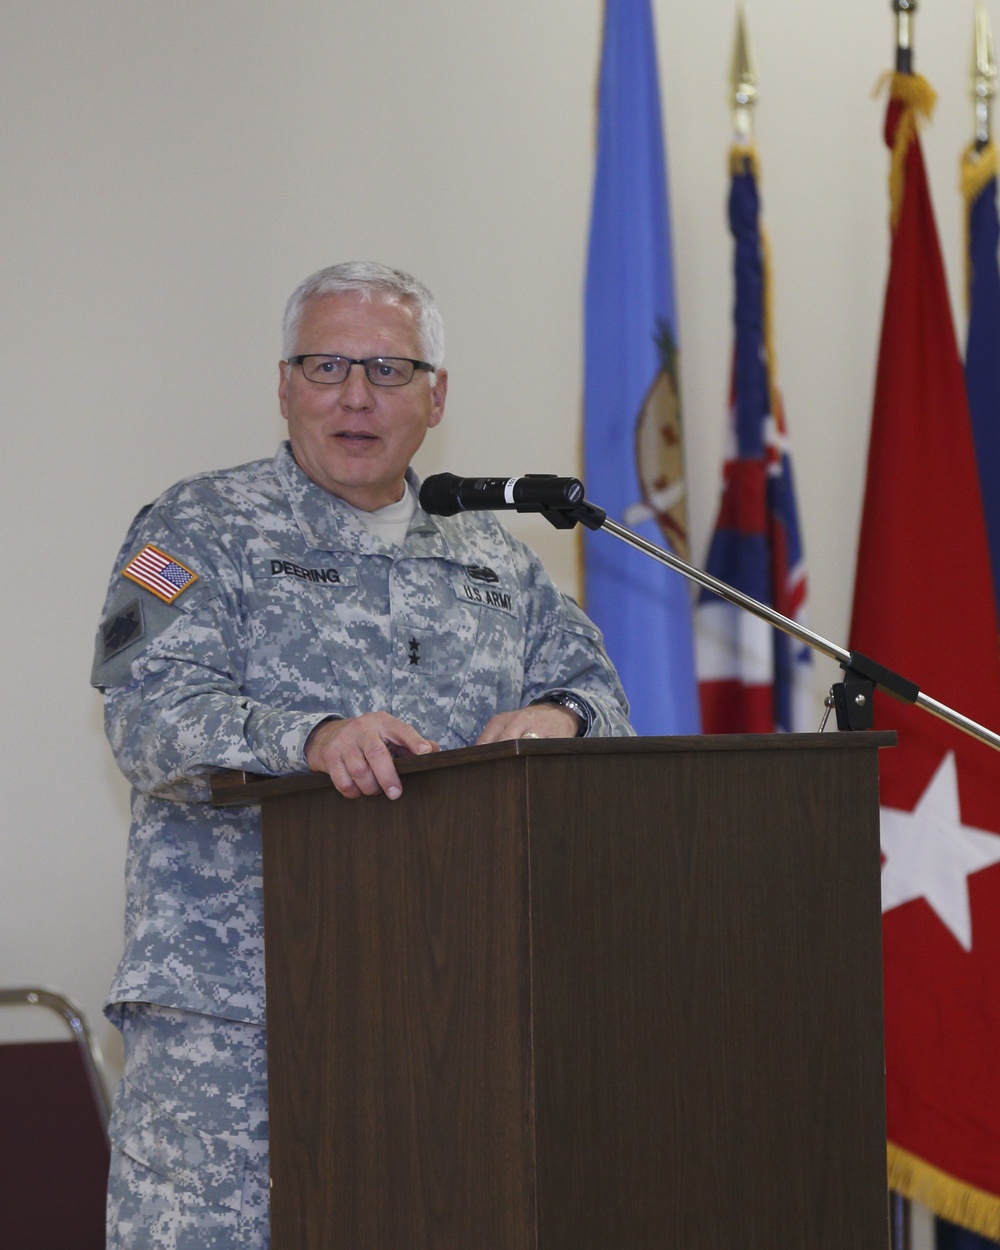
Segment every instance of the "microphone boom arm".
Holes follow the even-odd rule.
[[[923,693],[911,682],[860,653],[842,648],[757,600],[685,561],[673,553],[650,542],[609,518],[604,510],[585,500],[574,507],[536,509],[558,528],[573,528],[578,522],[592,530],[602,529],[732,604],[749,612],[836,662],[845,670],[845,680],[833,686],[831,694],[839,728],[845,730],[872,728],[873,720],[873,693],[876,687],[898,700],[914,704],[972,737],[1000,751],[1000,735]]]

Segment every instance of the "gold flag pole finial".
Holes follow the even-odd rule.
[[[913,74],[913,29],[912,16],[917,8],[917,0],[892,0],[892,6],[897,16],[897,37],[896,72],[900,74]]]
[[[992,135],[991,119],[992,101],[998,91],[998,75],[992,31],[984,0],[976,0],[975,17],[975,31],[972,76],[972,87],[975,115],[975,147],[980,151],[990,142]]]
[[[757,72],[747,31],[744,8],[741,2],[737,9],[737,14],[731,76],[733,95],[735,142],[739,145],[748,146],[753,138],[753,127],[754,110],[757,100]]]

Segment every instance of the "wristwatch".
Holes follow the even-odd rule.
[[[556,690],[548,693],[533,701],[531,705],[553,704],[563,707],[577,715],[581,722],[577,732],[577,736],[585,736],[589,731],[593,723],[594,715],[589,705],[583,700],[571,692],[563,690]]]

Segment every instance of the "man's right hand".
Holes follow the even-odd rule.
[[[355,718],[324,721],[313,730],[306,741],[305,754],[310,770],[327,773],[338,791],[346,797],[352,798],[384,792],[391,800],[401,795],[401,783],[393,762],[393,756],[423,754],[440,750],[439,744],[422,737],[415,728],[385,712],[374,712]]]

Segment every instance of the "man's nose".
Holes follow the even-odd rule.
[[[373,387],[367,376],[364,365],[354,363],[351,367],[347,377],[341,385],[341,392],[342,402],[352,407],[365,407],[370,405],[373,399]]]

